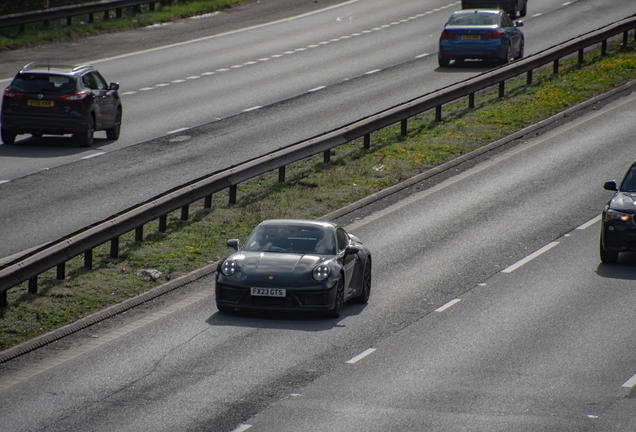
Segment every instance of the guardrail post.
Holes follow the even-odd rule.
[[[469,100],[468,107],[470,108],[474,108],[475,106],[475,94],[474,92],[469,94]]]
[[[104,10],[104,15],[103,19],[107,21],[108,19],[109,21],[109,12],[107,9],[105,12]]]
[[[149,5],[149,10],[150,12],[154,12],[155,10],[155,2],[150,2]]]
[[[118,19],[122,17],[122,8],[117,8],[116,11],[116,18],[118,18]]]
[[[37,276],[32,277],[34,278],[29,279],[28,284],[28,288],[27,290],[29,294],[37,294]]]
[[[407,121],[408,120],[404,119],[402,120],[401,121],[401,137],[406,137],[407,135]]]
[[[167,228],[167,215],[163,215],[159,217],[159,232],[165,232]]]
[[[0,308],[5,308],[8,306],[7,297],[7,291],[3,291],[5,292],[0,293]]]
[[[442,107],[443,106],[440,105],[436,106],[435,121],[437,122],[441,122],[442,120]]]
[[[559,59],[555,59],[553,63],[553,74],[558,74],[559,66]]]
[[[143,239],[143,225],[141,226],[136,228],[135,231],[135,242],[141,242]]]
[[[117,259],[119,255],[118,256],[119,242],[119,237],[116,237],[111,240],[110,255],[111,259]]]
[[[229,191],[229,203],[230,205],[234,205],[236,204],[237,186],[238,185],[231,185]]]
[[[69,17],[68,16],[66,20],[67,26],[73,25],[72,24],[72,17],[70,16]]]
[[[583,64],[584,60],[584,50],[583,48],[578,51],[578,65]]]
[[[94,22],[94,13],[89,13],[88,16],[88,22],[91,24],[95,23]]]
[[[94,250],[90,249],[85,252],[84,257],[84,268],[87,270],[91,270],[92,268],[93,255],[93,251]]]
[[[623,47],[626,47],[628,43],[628,31],[625,31],[623,34],[623,41],[622,43]]]
[[[204,207],[205,209],[209,209],[211,208],[212,200],[212,195],[209,195],[204,198]]]
[[[330,154],[331,154],[330,150],[325,150],[323,153],[323,160],[325,164],[330,163]]]
[[[57,265],[56,270],[56,278],[57,280],[61,280],[65,279],[65,263],[60,263],[62,264]]]
[[[285,166],[281,166],[279,169],[278,176],[278,182],[281,183],[285,183]]]
[[[186,221],[184,220],[188,220],[189,212],[189,205],[186,205],[181,208],[181,220]]]
[[[499,84],[498,94],[499,98],[503,98],[505,94],[505,81],[501,81]]]
[[[601,54],[602,56],[606,56],[607,52],[607,40],[603,40],[601,44]]]
[[[365,134],[364,137],[363,141],[363,145],[364,149],[370,149],[370,134]]]

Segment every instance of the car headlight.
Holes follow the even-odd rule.
[[[605,220],[608,221],[620,221],[627,222],[631,220],[631,215],[613,210],[612,211],[611,209],[606,212],[605,216]]]
[[[324,280],[328,277],[330,273],[330,269],[328,266],[324,265],[319,265],[314,268],[312,276],[316,281],[320,281]]]
[[[221,270],[222,274],[226,276],[230,276],[234,274],[236,270],[236,262],[231,259],[227,259],[223,264],[221,268]]]

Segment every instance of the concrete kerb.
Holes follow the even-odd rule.
[[[561,119],[571,116],[575,113],[624,91],[636,86],[636,79],[625,84],[563,111],[551,117],[450,161],[417,175],[391,187],[384,189],[318,218],[320,220],[334,220],[389,196],[442,172],[446,171],[454,167],[542,128]],[[210,274],[216,271],[217,261],[178,278],[165,283],[130,299],[126,300],[64,326],[8,349],[0,353],[0,364],[8,361],[48,344],[133,308]]]

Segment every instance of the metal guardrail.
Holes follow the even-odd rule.
[[[103,12],[107,20],[109,11],[116,10],[116,18],[121,18],[122,14],[122,9],[128,7],[137,7],[143,4],[149,4],[150,11],[154,11],[155,3],[165,3],[165,1],[158,0],[154,1],[148,0],[111,0],[70,6],[66,6],[38,11],[0,16],[0,28],[20,26],[20,31],[24,32],[26,24],[37,22],[46,22],[57,19],[66,19],[67,25],[71,25],[73,17],[81,15],[89,14],[89,23],[93,23],[93,17],[95,13]]]
[[[48,244],[0,268],[0,307],[7,307],[7,290],[28,280],[28,292],[37,293],[37,275],[57,266],[57,279],[64,279],[65,262],[83,253],[85,269],[92,269],[92,249],[107,242],[111,242],[111,257],[118,258],[119,236],[135,230],[135,240],[142,241],[144,224],[159,219],[159,231],[165,231],[167,215],[172,212],[181,209],[181,219],[188,219],[188,205],[204,198],[204,206],[209,208],[212,194],[229,188],[230,202],[235,203],[238,184],[269,172],[279,170],[279,182],[285,182],[285,166],[323,152],[325,162],[329,162],[330,150],[360,138],[364,139],[364,147],[369,147],[371,133],[401,122],[402,135],[406,135],[406,121],[410,118],[435,108],[437,122],[442,120],[442,105],[467,97],[470,107],[474,106],[474,93],[499,84],[499,96],[504,97],[505,81],[525,73],[529,84],[532,79],[532,70],[553,62],[553,72],[557,73],[560,59],[578,52],[578,62],[583,62],[585,48],[601,44],[601,51],[605,55],[608,39],[622,33],[624,46],[628,41],[628,31],[636,28],[636,17],[630,17],[518,61],[425,95],[319,136],[289,146],[204,177],[172,190],[68,236]]]

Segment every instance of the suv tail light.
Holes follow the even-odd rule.
[[[456,39],[456,34],[454,34],[450,33],[445,30],[441,33],[441,39]]]
[[[9,90],[9,88],[6,88],[4,91],[4,97],[8,99],[18,99],[22,97],[22,94]]]
[[[89,92],[85,91],[79,93],[67,95],[58,96],[62,101],[71,102],[80,102],[84,100],[87,97],[88,93]]]
[[[491,33],[487,33],[483,35],[484,39],[494,39],[501,38],[502,34],[502,33],[496,30]]]

